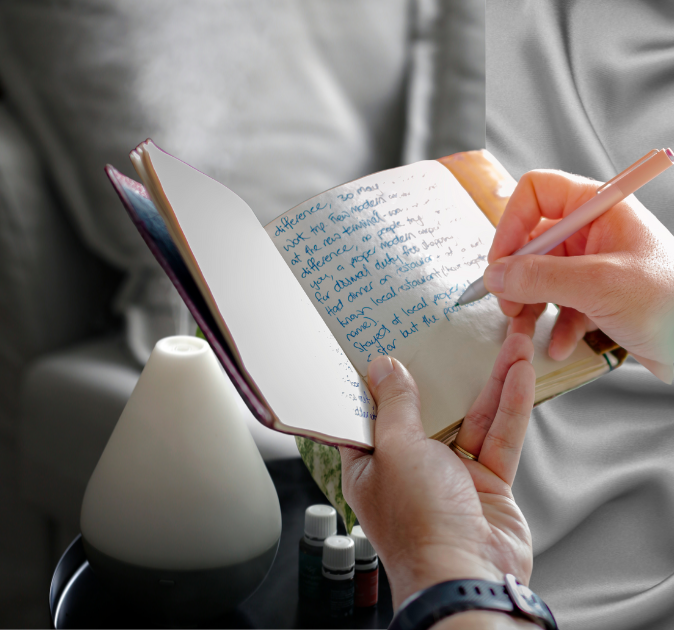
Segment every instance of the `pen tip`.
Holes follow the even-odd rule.
[[[455,304],[455,308],[457,306],[460,306],[460,302],[457,301]]]

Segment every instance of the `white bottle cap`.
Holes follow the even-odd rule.
[[[304,533],[307,538],[322,541],[337,533],[337,519],[336,510],[331,506],[327,505],[317,504],[307,508],[305,512],[305,520]]]
[[[323,547],[323,567],[331,571],[348,571],[354,568],[355,560],[355,546],[353,540],[346,536],[330,536],[325,541]]]
[[[356,560],[370,560],[377,557],[377,554],[374,548],[363,532],[361,526],[357,525],[354,526],[350,535],[355,544],[355,556]]]

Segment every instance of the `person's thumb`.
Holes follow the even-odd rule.
[[[617,282],[620,287],[617,265],[608,256],[594,255],[567,257],[540,255],[522,255],[502,258],[489,265],[484,274],[484,283],[487,290],[500,298],[523,304],[551,303],[572,308],[589,315],[590,311],[602,310],[603,302],[616,292],[604,290]]]
[[[425,438],[420,416],[420,402],[417,386],[407,369],[398,361],[387,356],[381,356],[370,363],[368,370],[368,385],[377,405],[377,419],[375,425],[375,450],[381,447],[386,443],[396,443],[411,439]]]

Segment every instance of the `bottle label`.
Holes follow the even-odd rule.
[[[376,605],[378,601],[378,577],[379,571],[377,567],[376,569],[369,571],[356,571],[355,576],[355,606],[359,609]]]
[[[342,580],[340,581],[330,580],[326,578],[324,582],[326,590],[328,609],[331,619],[338,619],[352,616],[354,608],[354,596],[355,590],[354,579]]]
[[[322,573],[322,560],[321,556],[314,556],[300,552],[299,557],[299,595],[301,599],[315,600],[319,600],[321,595]]]

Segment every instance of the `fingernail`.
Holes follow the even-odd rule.
[[[512,333],[513,327],[513,320],[512,318],[508,318],[509,322],[506,333],[506,336],[508,336]]]
[[[504,277],[506,265],[503,263],[496,262],[489,265],[485,271],[483,280],[486,288],[492,293],[501,293],[504,289]]]
[[[371,388],[375,388],[394,370],[391,358],[385,355],[374,360],[370,365],[368,369],[368,382]]]

